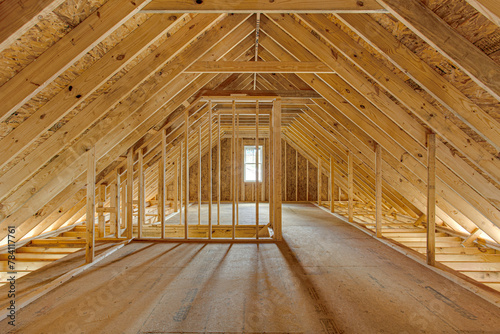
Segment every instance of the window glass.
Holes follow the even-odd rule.
[[[256,182],[256,146],[244,146],[244,182]],[[259,165],[258,163],[259,182],[262,182],[262,167],[263,161],[262,146],[259,146]]]

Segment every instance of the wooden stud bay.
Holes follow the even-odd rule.
[[[183,175],[184,177],[183,183],[184,181],[184,238],[188,240],[189,225],[188,217],[189,197],[189,113],[185,111],[184,126],[185,126],[184,131],[184,165],[183,163],[184,171]]]
[[[127,171],[126,194],[126,235],[127,239],[133,239],[133,192],[134,186],[133,188],[134,171],[133,148],[130,148],[127,154]]]
[[[209,101],[208,106],[208,165],[208,224],[209,228],[208,239],[212,239],[212,202],[213,198],[212,189],[212,178],[213,174],[212,167],[212,113],[213,106],[211,101]],[[201,188],[201,179],[199,185]],[[201,146],[200,149],[201,151]]]
[[[98,204],[97,206],[99,210],[98,211],[98,234],[99,238],[103,238],[105,235],[105,225],[104,206],[106,190],[106,185],[104,184],[100,184],[98,188]]]
[[[164,131],[162,131],[161,146],[161,154],[160,159],[158,162],[158,186],[157,191],[158,189],[157,197],[158,219],[160,223],[161,227],[161,238],[165,238],[165,216],[166,218],[165,209],[166,211],[165,204],[165,197],[166,193],[165,188],[165,176],[166,142],[166,135]]]
[[[201,225],[201,210],[202,194],[201,190],[202,180],[202,169],[201,165],[202,157],[202,128],[203,127],[199,126],[198,137],[198,182],[197,186],[198,200],[198,225]],[[209,223],[210,225],[210,220]]]
[[[95,212],[95,165],[95,147],[93,147],[88,151],[87,176],[87,198],[86,221],[86,244],[85,259],[86,263],[91,263],[94,259],[95,233],[95,226],[94,222]]]
[[[318,158],[318,162],[317,181],[317,194],[318,206],[321,206],[322,204],[321,198],[322,186],[322,180],[321,182],[322,174],[321,170],[322,166],[322,163],[321,158]]]
[[[376,157],[375,166],[375,172],[376,176],[375,185],[376,189],[375,193],[376,201],[375,205],[376,205],[375,213],[376,227],[376,237],[382,237],[382,177],[382,149],[380,145],[376,144],[375,151],[375,159]]]
[[[333,214],[335,211],[334,199],[335,187],[334,166],[335,162],[333,156],[330,156],[330,210]],[[340,202],[340,198],[339,196],[339,200]]]
[[[259,171],[259,163],[263,163],[259,161],[259,107],[259,103],[260,102],[256,101],[255,114],[255,141],[256,159],[255,164],[256,162],[255,183],[255,195],[256,209],[255,213],[256,235],[256,239],[259,240],[259,176],[260,178]],[[264,177],[261,178],[264,179]]]
[[[236,106],[236,102],[233,98],[232,105],[232,120],[231,143],[231,183],[232,215],[232,239],[235,239],[236,213],[236,172],[235,168],[236,158],[236,154],[235,131],[235,122]]]
[[[137,234],[138,238],[142,238],[142,229],[145,222],[146,214],[145,210],[146,204],[145,182],[144,167],[144,161],[143,150],[139,148],[138,157],[138,230]]]
[[[221,116],[219,112],[217,116],[218,117],[217,128],[217,183],[217,225],[220,225],[220,213],[221,191]]]
[[[277,98],[273,104],[272,122],[273,134],[273,146],[272,151],[273,167],[272,171],[273,175],[273,206],[272,208],[274,219],[273,219],[274,235],[275,240],[280,241],[282,240],[282,201],[281,168],[281,98]]]
[[[436,135],[432,133],[427,136],[428,148],[428,162],[427,197],[427,246],[427,264],[434,266],[435,264],[435,255],[436,239],[435,235],[436,221],[435,223],[436,215],[436,176],[435,160],[436,144]]]
[[[348,218],[349,222],[353,222],[354,216],[354,178],[353,159],[353,155],[351,151],[349,151],[348,154]]]

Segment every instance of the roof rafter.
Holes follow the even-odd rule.
[[[150,4],[144,8],[143,12],[154,13],[187,12],[185,13],[254,13],[258,12],[262,13],[293,12],[351,12],[374,13],[382,13],[387,11],[374,0],[366,0],[362,1],[352,0],[331,0],[327,1],[317,0],[304,1],[298,0],[278,0],[270,1],[266,0],[244,1],[221,0],[203,1],[179,0],[152,0]]]
[[[76,61],[113,32],[117,28],[129,19],[147,4],[150,0],[140,0],[124,2],[120,0],[109,0],[80,24],[63,37],[40,56],[2,86],[0,92],[0,121],[5,120],[14,111],[21,106],[55,79]]]
[[[465,72],[480,86],[486,90],[494,97],[500,101],[500,67],[489,57],[482,52],[475,46],[452,28],[438,16],[418,0],[376,0],[383,6],[393,15],[402,22],[416,34],[457,65]]]

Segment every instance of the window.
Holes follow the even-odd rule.
[[[256,182],[256,146],[244,146],[244,182]],[[263,164],[262,146],[259,146],[259,157],[258,172],[259,182],[262,182],[262,162]]]

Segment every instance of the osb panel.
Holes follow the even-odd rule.
[[[231,138],[225,138],[221,140],[221,201],[230,201],[231,187],[232,182],[231,175],[232,171],[231,162]],[[238,174],[238,184],[240,187],[239,194],[240,193],[239,199],[242,201],[255,201],[255,188],[254,183],[243,183],[243,173]],[[194,162],[190,169],[190,199],[195,201],[198,197],[197,189],[198,179],[198,163]],[[208,152],[202,158],[202,201],[208,200]],[[217,146],[213,146],[212,164],[213,168],[213,200],[217,201]],[[266,189],[265,199],[268,200],[268,185],[269,180],[268,175],[268,150],[264,149],[264,179],[265,185],[261,184],[259,190],[262,198],[262,190]],[[255,143],[253,139],[240,140],[240,145],[251,145]],[[243,159],[243,153],[240,149],[240,154],[238,159],[241,167],[236,170],[242,171]],[[265,144],[262,138],[260,145]],[[245,187],[241,187],[242,183]]]
[[[286,144],[285,140],[281,139],[281,182],[282,188],[281,192],[282,196],[282,201],[286,201],[287,200],[286,193],[287,191],[285,190],[286,186],[287,178],[286,171],[287,173],[287,165],[286,148]]]
[[[429,65],[450,82],[475,103],[495,118],[500,121],[500,115],[498,111],[499,103],[486,92],[476,84],[464,73],[453,64],[413,33],[403,24],[390,15],[384,14],[371,14],[381,25]],[[451,24],[460,33],[484,51],[489,52],[490,58],[494,53],[496,54],[500,46],[499,39],[500,29],[484,17],[480,21],[481,15],[475,11],[475,16],[478,20],[465,20],[459,29],[455,24]],[[453,16],[450,12],[448,16],[443,15],[443,9],[438,14],[449,23],[449,17]],[[460,4],[465,7],[473,8],[462,0],[458,0],[454,8]],[[491,58],[500,63],[500,58]],[[474,28],[470,25],[479,25]]]
[[[287,194],[286,201],[296,201],[296,178],[297,172],[296,168],[297,164],[296,157],[296,150],[288,144],[286,146],[287,153],[287,157],[286,161],[287,167],[286,181],[287,187]]]
[[[140,25],[145,22],[148,17],[143,14],[138,14],[118,29],[79,61],[77,62],[65,72],[53,83],[46,89],[52,89],[51,94],[54,95],[69,84],[75,78],[107,52]],[[126,67],[117,73],[86,99],[83,101],[37,140],[0,171],[0,175],[4,173],[20,160],[23,159],[54,133],[62,127],[75,116],[102,94],[108,92],[116,82],[126,74],[132,68],[137,65],[148,55],[153,52],[162,43],[168,38],[166,33],[128,64]],[[156,83],[155,73],[152,73],[150,77],[135,91],[122,99],[136,99]],[[187,16],[171,29],[168,33],[173,33],[191,19],[191,16]],[[44,94],[48,90],[43,90],[29,102],[25,105],[30,105],[31,102]],[[48,101],[45,99],[38,105],[30,110],[33,112]],[[17,123],[11,118],[7,121],[12,128]],[[66,147],[75,142],[80,137],[77,137],[74,141],[65,143]],[[106,114],[113,110],[112,107]]]
[[[322,185],[321,194],[321,199],[324,201],[328,201],[329,199],[329,178],[327,175],[323,174],[322,173],[321,180],[321,187]]]
[[[475,141],[477,142],[493,155],[497,153],[496,149],[490,145],[478,134],[445,107],[440,104],[429,94],[405,74],[397,68],[385,57],[379,53],[361,38],[344,25],[334,16],[330,14],[330,19],[354,40],[372,54],[377,60],[381,62],[420,95],[430,104],[431,104],[441,112],[446,118],[450,119],[469,136]],[[413,118],[421,124],[425,126],[423,122],[412,114]],[[380,87],[376,84],[374,85],[380,89]]]
[[[298,156],[298,201],[307,201],[307,168],[307,159],[300,154]]]
[[[317,179],[318,181],[317,168],[311,163],[309,163],[309,176],[308,181],[309,179],[308,191],[309,189],[308,200],[311,201],[317,201],[317,194],[318,184]]]
[[[0,85],[2,85],[8,80],[32,62],[41,54],[60,39],[63,36],[72,30],[78,23],[82,21],[103,4],[106,1],[98,0],[91,1],[85,0],[68,0],[52,12],[48,14],[9,47],[0,53]]]

